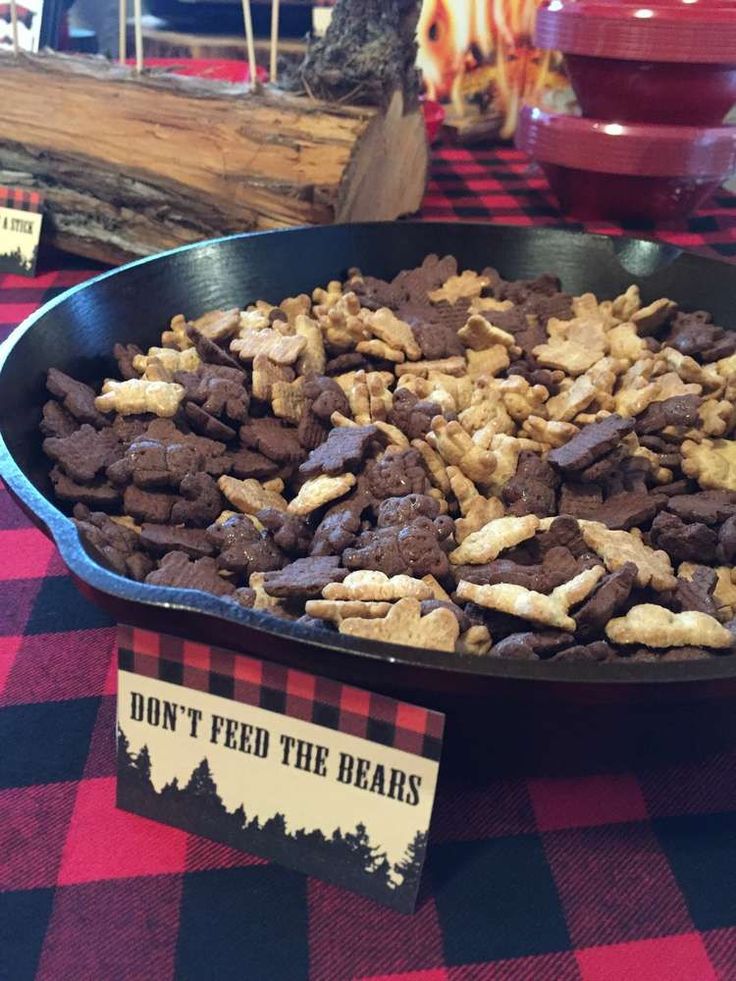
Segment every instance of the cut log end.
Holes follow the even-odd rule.
[[[425,124],[421,110],[415,109],[405,114],[402,93],[396,90],[386,110],[376,116],[355,151],[342,183],[335,211],[335,220],[339,222],[351,222],[371,220],[388,220],[418,211],[426,188],[429,156]]]

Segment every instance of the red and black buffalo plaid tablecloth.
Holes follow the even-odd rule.
[[[698,213],[688,220],[686,227],[659,229],[652,225],[625,226],[609,223],[586,224],[562,218],[541,170],[519,151],[505,148],[476,149],[443,147],[436,152],[431,176],[421,215],[425,219],[463,221],[491,220],[503,224],[528,227],[533,226],[561,227],[608,235],[630,234],[636,237],[656,238],[679,247],[725,258],[736,259],[736,197],[723,190],[712,197]]]
[[[441,777],[423,889],[416,915],[407,918],[331,886],[191,835],[114,809],[115,627],[76,591],[54,548],[0,489],[0,979],[203,979],[371,981],[521,981],[701,981],[736,978],[736,752],[722,750],[690,763],[644,763],[633,772],[602,772],[575,778],[536,776],[465,782],[446,773]],[[439,153],[422,217],[495,220],[518,224],[561,224],[542,182],[515,151],[450,149]],[[90,274],[69,259],[64,267],[28,280],[0,276],[0,334],[4,336],[41,303]],[[723,195],[689,222],[687,231],[662,235],[674,243],[736,256],[736,199]]]

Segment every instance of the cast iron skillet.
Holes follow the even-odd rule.
[[[116,341],[150,346],[175,312],[194,317],[213,307],[242,306],[260,297],[275,302],[342,276],[351,265],[382,278],[416,265],[430,252],[455,254],[461,266],[477,269],[493,264],[507,278],[530,277],[548,270],[560,275],[565,289],[577,294],[591,290],[601,297],[612,297],[636,281],[646,302],[667,295],[689,309],[708,309],[720,325],[736,328],[736,268],[655,243],[540,229],[528,230],[478,224],[378,223],[292,230],[231,237],[178,249],[105,273],[51,301],[23,323],[4,346],[0,358],[0,470],[11,491],[34,520],[52,537],[81,590],[120,621],[212,642],[378,689],[426,694],[478,695],[512,683],[548,693],[553,682],[619,686],[623,683],[707,682],[736,677],[736,656],[684,663],[626,663],[602,664],[529,662],[461,656],[379,644],[308,629],[255,611],[245,610],[201,592],[144,585],[119,577],[93,561],[82,546],[72,522],[53,500],[38,429],[47,369],[54,366],[78,378],[96,382],[115,369],[110,353]]]

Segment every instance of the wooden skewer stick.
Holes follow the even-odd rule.
[[[124,66],[127,56],[127,0],[118,0],[119,6],[119,63]]]
[[[271,27],[270,56],[270,66],[269,71],[271,84],[277,82],[277,64],[278,52],[280,0],[272,0]]]
[[[17,56],[19,52],[18,20],[17,11],[17,5],[16,0],[11,0],[10,5],[11,16],[12,36],[14,52]]]
[[[252,18],[250,0],[242,0],[243,13],[244,19],[246,37],[248,61],[251,86],[255,86],[257,79],[257,73],[255,51]]]
[[[141,74],[143,68],[143,49],[142,26],[142,0],[134,0],[135,45],[136,71]]]

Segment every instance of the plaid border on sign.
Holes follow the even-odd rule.
[[[42,196],[40,192],[28,190],[21,188],[0,186],[0,207],[29,212],[37,213],[41,210]]]
[[[231,651],[121,624],[118,629],[119,669],[213,694],[362,738],[436,761],[440,758],[444,721],[442,714],[335,681]]]

